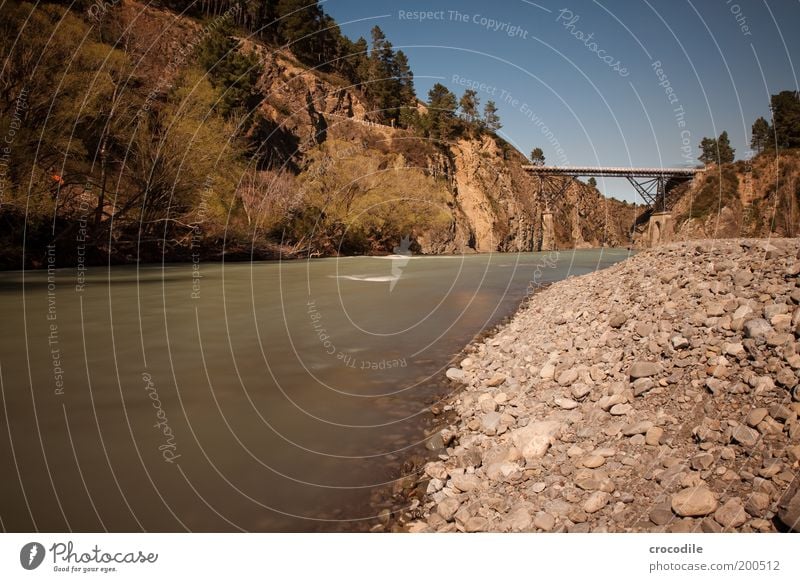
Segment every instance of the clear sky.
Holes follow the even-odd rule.
[[[797,90],[800,62],[800,0],[571,0],[564,2],[515,0],[401,1],[328,0],[322,4],[350,38],[369,37],[370,28],[379,24],[395,47],[407,53],[415,75],[416,92],[423,101],[433,83],[442,82],[460,97],[467,85],[475,85],[482,103],[493,98],[500,110],[503,136],[527,155],[536,145],[543,148],[549,165],[684,166],[697,164],[699,139],[727,130],[738,159],[748,156],[751,123],[759,116],[769,117],[769,94],[788,89]],[[634,201],[634,191],[624,180],[597,180],[605,194]]]

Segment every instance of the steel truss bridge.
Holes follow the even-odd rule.
[[[535,165],[524,165],[523,170],[539,176],[540,194],[545,200],[549,206],[550,201],[562,195],[574,178],[582,176],[601,177],[626,178],[634,187],[641,196],[647,206],[654,209],[666,210],[666,195],[671,189],[680,184],[690,180],[696,175],[705,170],[697,168],[639,168],[617,167],[566,167]],[[552,180],[558,177],[567,177],[571,180]]]

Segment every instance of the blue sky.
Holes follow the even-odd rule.
[[[396,48],[401,48],[408,56],[416,77],[417,94],[424,100],[432,84],[442,82],[459,96],[469,84],[477,86],[482,103],[493,98],[501,111],[502,135],[527,155],[536,145],[543,148],[548,162],[563,165],[682,166],[697,164],[699,139],[727,130],[739,159],[748,154],[751,123],[761,114],[769,119],[769,94],[796,88],[800,64],[800,1],[724,0],[578,0],[563,2],[514,0],[453,2],[328,0],[322,4],[351,38],[368,37],[371,27],[379,25]],[[634,192],[623,180],[599,180],[600,188],[607,194],[633,201]],[[426,12],[424,21],[415,12]]]

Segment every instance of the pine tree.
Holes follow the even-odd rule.
[[[771,107],[773,114],[773,119],[775,134],[775,138],[779,148],[795,148],[800,147],[800,92],[794,91],[783,91],[779,93],[771,96]]]
[[[769,123],[764,117],[760,117],[752,124],[752,129],[751,148],[758,153],[763,152],[772,143],[772,129]]]
[[[699,146],[701,151],[701,154],[698,159],[707,165],[717,162],[718,156],[717,140],[713,138],[704,137],[701,141]]]
[[[437,139],[446,140],[450,138],[455,127],[455,112],[457,105],[456,96],[440,83],[436,83],[429,92],[427,121],[426,128],[431,136]]]
[[[478,113],[479,101],[476,90],[467,89],[464,93],[459,101],[459,107],[461,111],[462,119],[469,123],[474,123],[478,118]]]
[[[594,177],[590,177],[587,183],[591,188],[596,189],[597,187],[597,182],[595,178]]]
[[[485,128],[492,132],[496,132],[502,127],[495,102],[489,99],[484,107],[483,124]]]
[[[717,145],[720,164],[732,163],[735,159],[734,152],[735,154],[735,149],[731,147],[727,132],[728,131],[723,131],[717,140]]]
[[[373,107],[381,112],[382,117],[388,121],[397,121],[399,117],[399,108],[401,100],[399,93],[400,85],[396,78],[397,70],[396,58],[392,46],[378,25],[371,30],[372,42],[369,58],[369,76],[366,90],[373,103]]]
[[[324,13],[317,3],[306,0],[279,0],[277,4],[278,30],[280,41],[289,46],[292,52],[301,60],[314,64],[321,62],[322,56],[321,46],[325,39],[319,33],[324,27]]]
[[[395,55],[395,77],[396,77],[400,111],[398,117],[399,124],[403,127],[412,127],[416,122],[416,97],[413,74],[405,54],[399,49]]]
[[[543,151],[541,147],[537,147],[532,150],[530,158],[532,163],[539,166],[544,165],[545,161],[545,156]]]

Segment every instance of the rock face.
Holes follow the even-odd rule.
[[[490,337],[472,346],[450,404],[457,418],[443,430],[451,436],[444,455],[425,466],[422,502],[407,525],[413,531],[771,531],[800,528],[800,498],[795,477],[800,463],[800,392],[800,328],[799,239],[774,239],[770,241],[735,240],[677,243],[644,252],[604,271],[556,283],[533,297],[514,319]]]

